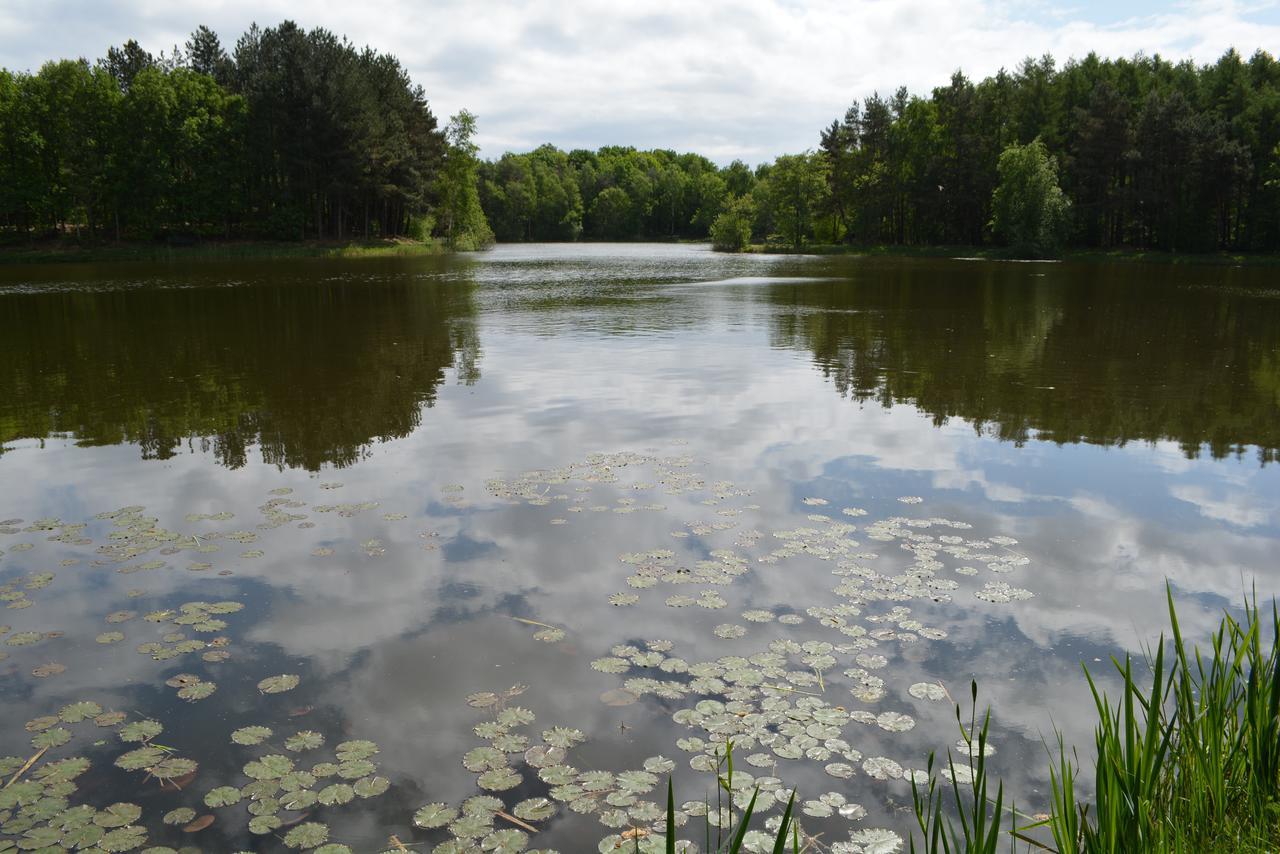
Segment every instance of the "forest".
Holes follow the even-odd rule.
[[[710,239],[720,249],[850,246],[999,246],[1033,256],[1065,248],[1261,252],[1280,250],[1280,63],[1261,49],[1246,60],[1233,49],[1208,66],[1139,55],[1129,59],[1033,59],[975,83],[960,72],[926,96],[899,90],[856,100],[816,136],[814,148],[753,166],[738,160],[723,166],[695,153],[613,146],[565,151],[550,145],[485,161],[478,158],[475,117],[463,110],[441,127],[421,89],[396,58],[287,21],[274,28],[250,27],[228,52],[205,26],[171,54],[152,55],[132,40],[93,63],[83,59],[48,62],[38,72],[0,71],[0,231],[9,243],[58,236],[92,240],[305,239],[436,238],[449,248],[472,249],[500,241]]]
[[[1227,250],[1266,252],[1280,249],[1280,62],[1258,50],[1247,61],[1231,50],[1213,64],[1173,63],[1157,56],[1110,60],[1093,55],[1058,66],[1053,58],[1026,59],[1014,73],[1002,72],[975,84],[960,71],[926,97],[899,89],[888,98],[875,94],[854,103],[817,136],[815,148],[752,167],[737,160],[722,168],[697,155],[614,147],[566,152],[547,146],[480,165],[480,198],[489,221],[499,240],[706,238],[729,250],[760,242],[798,248],[812,243],[909,246],[997,244],[1040,253],[1062,246],[1093,248],[1129,247],[1180,252]]]
[[[475,119],[464,111],[440,128],[424,94],[395,57],[355,45],[323,29],[304,30],[288,21],[272,28],[250,27],[228,53],[215,33],[202,25],[183,47],[156,57],[132,40],[93,63],[83,59],[48,62],[35,73],[0,71],[0,229],[23,238],[71,233],[90,239],[167,239],[185,242],[205,236],[277,239],[438,236],[455,248],[472,248],[490,241],[475,191]]]

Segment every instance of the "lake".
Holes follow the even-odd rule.
[[[1092,704],[1080,664],[1110,683],[1110,656],[1140,651],[1167,629],[1166,582],[1187,635],[1200,639],[1252,588],[1266,601],[1280,589],[1280,295],[1273,270],[1219,267],[714,254],[700,245],[505,245],[485,253],[437,258],[0,267],[0,729],[0,770],[19,781],[0,794],[0,849],[60,844],[271,851],[333,843],[358,851],[626,850],[658,844],[672,774],[683,834],[700,846],[718,817],[714,770],[731,738],[738,806],[760,785],[759,807],[778,817],[793,786],[803,828],[835,851],[891,851],[913,828],[910,780],[959,739],[953,702],[992,707],[993,766],[1026,813],[1047,809],[1046,743],[1059,728],[1091,774]]]

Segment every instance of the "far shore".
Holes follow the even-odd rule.
[[[181,245],[152,241],[82,243],[71,239],[14,243],[0,247],[0,265],[13,264],[198,261],[203,260],[260,260],[302,258],[358,258],[436,256],[451,252],[440,240],[422,241],[403,238],[344,241],[207,240]],[[1052,258],[1037,259],[1017,258],[1000,248],[956,245],[924,246],[836,244],[807,244],[798,248],[774,243],[750,245],[745,251],[752,254],[845,255],[849,256],[1079,262],[1129,262],[1221,266],[1280,266],[1280,254],[1222,252],[1204,253],[1179,253],[1120,248],[1116,249],[1069,249]],[[582,243],[613,242],[707,244],[702,240],[671,240],[599,241],[584,239]]]

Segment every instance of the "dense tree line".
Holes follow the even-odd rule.
[[[450,208],[469,199],[448,185],[451,176],[475,179],[474,119],[450,139],[439,127],[421,87],[414,85],[396,57],[357,47],[324,29],[305,30],[287,21],[274,28],[251,27],[228,53],[213,32],[203,26],[169,56],[154,56],[132,40],[93,63],[83,59],[48,62],[35,73],[0,70],[0,227],[24,235],[69,231],[92,237],[149,237],[160,234],[322,238],[424,236],[438,221],[449,220],[451,243],[483,242],[487,229],[475,236],[465,231],[475,220]]]
[[[1246,60],[1233,50],[1206,67],[1154,57],[1070,60],[1060,69],[1049,56],[974,83],[959,72],[927,96],[898,91],[857,101],[820,133],[816,149],[752,168],[738,160],[723,168],[697,154],[614,146],[566,152],[550,146],[485,162],[477,158],[475,117],[463,111],[441,129],[422,92],[394,57],[288,21],[274,28],[251,27],[228,53],[213,32],[201,26],[183,47],[155,57],[132,40],[98,60],[51,61],[34,73],[0,70],[0,230],[24,236],[66,232],[114,239],[162,234],[303,238],[441,236],[451,247],[474,248],[492,240],[711,238],[719,249],[740,249],[749,244],[1003,244],[1033,255],[1059,246],[1268,251],[1280,250],[1280,63],[1261,50]]]
[[[1037,193],[1046,168],[1057,173],[1065,204],[1044,197],[1062,219],[1062,235],[1071,245],[1089,247],[1133,246],[1178,251],[1226,249],[1273,250],[1280,248],[1280,63],[1261,50],[1246,61],[1232,49],[1211,66],[1169,62],[1159,57],[1105,60],[1093,55],[1058,68],[1051,57],[1024,61],[1015,73],[1000,73],[975,84],[959,72],[927,98],[910,96],[901,88],[889,99],[875,95],[856,103],[821,133],[819,153],[825,163],[827,180],[810,233],[821,240],[903,244],[978,243],[1008,235],[992,229],[1003,171],[1020,176],[1023,191]],[[1038,143],[1046,157],[1035,175],[1002,156],[1011,147]],[[1048,212],[1028,205],[1025,214],[1037,217]]]
[[[583,237],[617,239],[642,238],[704,237],[730,194],[729,175],[703,156],[666,150],[641,151],[628,147],[602,147],[599,151],[575,150],[567,153],[547,144],[527,154],[505,154],[499,160],[484,163],[479,172],[481,203],[498,240],[571,240]],[[751,175],[744,165],[737,164],[737,168]]]
[[[1158,57],[1105,60],[1094,55],[1059,66],[1048,56],[975,83],[959,72],[928,96],[912,96],[904,89],[858,101],[820,134],[816,149],[751,168],[737,161],[722,169],[698,155],[615,147],[566,153],[550,146],[482,164],[480,195],[484,210],[499,240],[563,240],[710,236],[719,248],[738,249],[751,242],[934,245],[1003,243],[1028,254],[1049,251],[1058,244],[1103,248],[1125,246],[1181,251],[1280,249],[1280,63],[1261,50],[1247,60],[1230,50],[1214,64],[1172,63]]]

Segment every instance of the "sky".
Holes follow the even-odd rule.
[[[1023,57],[1051,53],[1060,60],[1094,51],[1110,58],[1145,53],[1209,63],[1233,46],[1247,57],[1258,48],[1280,48],[1280,0],[1190,0],[1183,2],[921,0],[663,0],[628,4],[609,0],[383,0],[370,6],[342,0],[191,0],[182,4],[158,0],[3,0],[0,4],[0,66],[34,70],[48,58],[103,56],[107,47],[133,37],[154,53],[172,50],[200,23],[212,27],[229,47],[253,21],[267,27],[288,18],[307,28],[323,27],[399,57],[442,120],[463,107],[478,115],[481,152],[488,158],[550,142],[565,149],[618,144],[697,151],[723,164],[738,157],[752,164],[816,146],[819,130],[840,116],[852,101],[902,86],[925,94],[959,67],[975,79],[1017,65]]]

